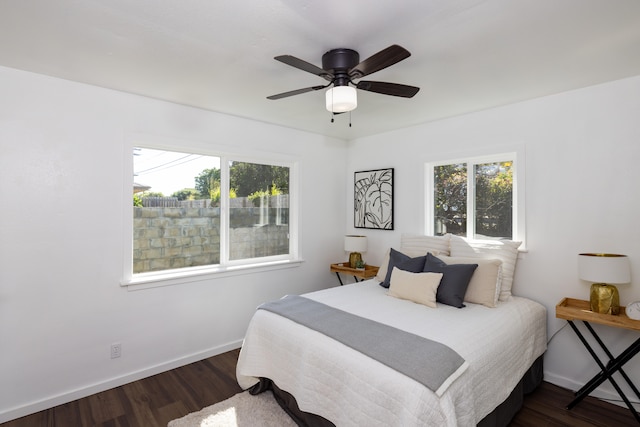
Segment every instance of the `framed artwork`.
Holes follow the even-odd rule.
[[[393,204],[394,169],[391,168],[376,170],[354,172],[354,228],[360,228],[390,230],[394,230],[393,214],[394,202]]]

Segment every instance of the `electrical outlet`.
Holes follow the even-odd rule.
[[[111,355],[111,359],[117,358],[121,357],[121,344],[119,343],[115,343],[111,345],[111,349],[110,353]]]

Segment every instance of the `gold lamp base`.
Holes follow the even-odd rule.
[[[615,286],[602,283],[595,283],[591,285],[590,294],[590,310],[596,313],[616,315],[620,314],[619,295],[618,291]]]
[[[358,264],[362,263],[362,258],[361,253],[357,252],[351,252],[349,256],[349,264],[350,268],[357,268]]]

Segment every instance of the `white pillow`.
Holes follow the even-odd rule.
[[[486,241],[470,241],[458,236],[451,236],[451,256],[456,257],[473,257],[498,259],[502,260],[502,279],[499,297],[499,301],[506,301],[510,299],[518,252],[518,248],[522,242],[506,240]]]
[[[429,307],[436,308],[436,296],[437,290],[443,275],[442,273],[434,273],[430,272],[424,273],[413,273],[401,270],[394,266],[392,271],[388,293],[389,296],[412,301]]]
[[[438,258],[447,264],[477,264],[478,266],[475,270],[471,278],[464,297],[464,301],[477,304],[481,304],[491,308],[496,307],[498,301],[501,288],[502,274],[502,261],[499,259],[483,259],[476,257],[457,257],[439,256]]]
[[[401,234],[401,245],[398,251],[410,257],[414,257],[423,256],[430,252],[435,256],[444,255],[449,255],[449,247],[450,233],[443,236],[431,236],[412,234]],[[390,249],[386,251],[375,279],[381,282],[385,280],[387,272],[389,260]]]
[[[400,252],[404,253],[410,256],[422,256],[429,252],[436,256],[439,255],[450,255],[450,233],[443,236],[431,236],[411,234],[402,234],[401,239]],[[415,253],[417,255],[411,255]]]
[[[389,261],[390,255],[390,249],[387,249],[387,250],[384,256],[378,271],[375,277],[376,280],[380,282],[384,282],[385,281],[388,268]]]

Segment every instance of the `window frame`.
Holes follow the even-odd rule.
[[[297,238],[298,234],[297,223],[297,197],[293,195],[294,191],[297,193],[297,162],[291,162],[261,159],[254,157],[249,157],[238,155],[228,155],[220,156],[221,168],[221,249],[220,265],[224,264],[230,266],[240,266],[282,261],[290,261],[298,258],[298,251],[299,247]],[[289,224],[289,254],[277,255],[236,260],[229,260],[230,248],[229,227],[228,225],[230,209],[229,204],[230,161],[258,164],[265,164],[273,166],[289,167],[289,213],[290,217]],[[294,202],[296,206],[295,213],[293,208]],[[293,224],[295,224],[295,232],[293,229]]]
[[[475,181],[474,166],[480,164],[511,161],[513,174],[512,237],[508,240],[521,241],[520,251],[526,251],[525,220],[525,156],[524,147],[518,146],[503,151],[501,150],[488,153],[463,156],[443,156],[441,160],[430,161],[425,163],[425,209],[424,222],[425,234],[434,236],[434,212],[435,208],[434,193],[434,168],[438,166],[462,163],[467,164],[467,232],[465,238],[473,241],[475,232]]]
[[[217,150],[209,145],[206,148],[192,141],[181,141],[145,135],[131,135],[129,144],[125,144],[124,156],[123,217],[123,276],[120,284],[132,290],[145,289],[160,286],[172,285],[279,269],[297,267],[304,261],[300,255],[298,214],[299,210],[299,160],[290,156],[259,152],[252,150],[251,156],[239,151]],[[220,158],[221,181],[220,214],[220,264],[197,266],[133,274],[133,207],[131,201],[131,189],[133,185],[133,158],[131,154],[134,147],[198,154]],[[265,164],[289,168],[289,253],[287,254],[229,261],[229,178],[229,161]]]

